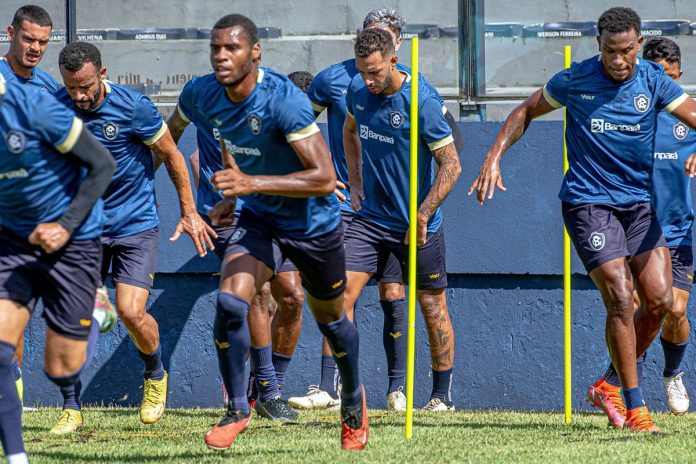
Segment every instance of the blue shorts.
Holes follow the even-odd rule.
[[[223,227],[213,226],[208,216],[201,213],[201,217],[205,220],[208,225],[214,229],[218,236],[213,242],[215,247],[214,251],[220,260],[222,261],[225,255],[226,244],[229,239],[234,233],[238,219],[236,216],[234,223],[230,226]],[[285,259],[280,266],[277,273],[288,272],[297,272],[298,269],[290,259]]]
[[[341,227],[323,235],[307,239],[297,239],[284,236],[281,231],[261,217],[247,209],[243,208],[236,225],[236,230],[227,242],[225,255],[241,253],[250,255],[267,265],[274,273],[280,272],[283,262],[288,259],[295,263],[300,273],[303,287],[315,298],[322,300],[330,300],[342,295],[346,285],[345,269],[345,252]]]
[[[666,242],[662,234],[661,227],[650,203],[644,202],[625,207],[620,207],[601,204],[572,205],[563,201],[562,206],[562,212],[565,225],[577,251],[588,273],[597,267],[611,260],[624,257],[631,259],[647,251],[660,247],[666,247]]]
[[[102,256],[102,249],[98,239],[74,241],[70,241],[60,250],[51,254],[44,253],[40,247],[29,244],[27,240],[6,230],[0,230],[0,299],[10,300],[23,305],[32,313],[38,299],[42,299],[44,306],[43,316],[51,329],[65,337],[77,340],[87,340],[92,322],[92,315]]]
[[[101,271],[102,282],[106,277],[111,266],[113,283],[121,283],[145,289],[149,291],[152,287],[156,268],[158,244],[158,227],[129,236],[117,238],[102,237],[101,242],[103,249],[103,259]]]
[[[398,258],[394,253],[390,253],[387,258],[376,271],[373,276],[377,281],[385,283],[403,283],[404,279],[402,274],[401,265]],[[343,233],[345,234],[351,222],[356,216],[354,214],[341,211]]]
[[[690,292],[693,284],[693,250],[691,245],[681,245],[679,246],[669,248],[672,264],[673,286],[685,291]]]
[[[357,215],[350,224],[346,233],[346,269],[350,271],[376,274],[379,269],[384,269],[390,255],[394,255],[398,261],[401,275],[408,276],[408,246],[403,243],[405,233],[392,231],[377,225]],[[417,259],[417,289],[438,289],[447,287],[444,231],[442,226],[437,232],[427,234],[425,246],[418,248]]]

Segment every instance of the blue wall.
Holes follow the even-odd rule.
[[[563,406],[563,349],[562,226],[560,204],[556,197],[562,176],[562,124],[557,122],[533,122],[524,138],[505,156],[502,166],[507,193],[499,193],[482,208],[467,192],[500,125],[499,123],[461,123],[468,147],[462,155],[463,171],[459,183],[444,205],[449,280],[448,301],[457,339],[452,393],[457,408],[488,409],[560,410]],[[187,236],[172,244],[167,239],[179,214],[174,191],[162,169],[157,184],[162,221],[158,270],[148,309],[159,322],[166,365],[170,371],[169,404],[174,407],[213,406],[221,405],[220,380],[211,333],[218,266],[215,256],[198,259]],[[607,355],[603,337],[605,312],[598,292],[575,256],[573,286],[573,408],[585,408],[584,395],[587,387],[606,369]],[[96,357],[83,375],[85,402],[125,405],[140,403],[142,365],[122,324],[100,339]],[[385,408],[386,367],[381,338],[382,316],[375,285],[368,286],[360,300],[357,315],[361,338],[361,370],[371,407]],[[27,404],[59,404],[58,390],[42,375],[44,321],[35,316],[27,332],[27,346],[24,366]],[[285,394],[302,394],[310,383],[318,383],[320,360],[320,334],[306,308],[303,334],[289,370]],[[665,409],[661,376],[663,360],[659,342],[649,350],[644,389],[650,408]],[[417,324],[416,406],[424,404],[429,398],[431,384],[427,336],[421,319]],[[179,146],[186,155],[195,149],[194,129],[188,129]],[[685,359],[687,389],[696,385],[690,348]]]

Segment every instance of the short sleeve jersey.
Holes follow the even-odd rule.
[[[692,246],[692,228],[694,220],[692,197],[690,189],[691,179],[684,171],[686,159],[696,152],[696,132],[668,113],[660,112],[658,117],[654,156],[652,194],[652,202],[666,240],[669,247],[685,246]]]
[[[329,145],[337,175],[337,179],[347,186],[341,191],[347,199],[340,203],[341,211],[352,213],[350,198],[348,171],[343,144],[343,127],[346,115],[346,96],[350,83],[358,73],[355,59],[350,59],[345,61],[332,65],[317,74],[313,80],[307,92],[313,108],[318,113],[327,110],[327,122],[329,138]],[[419,74],[419,78],[423,85],[429,87],[430,91],[436,94],[441,104],[443,103],[439,94],[425,78]],[[410,69],[398,63],[397,68],[409,74]]]
[[[659,65],[642,59],[636,64],[634,77],[625,82],[616,82],[606,76],[599,56],[594,56],[558,73],[544,87],[544,97],[554,107],[567,107],[567,121],[566,140],[568,151],[569,169],[565,176],[559,196],[562,201],[574,204],[605,204],[617,206],[626,206],[650,200],[652,164],[655,141],[655,134],[658,111],[670,112],[688,98],[680,86],[663,73],[663,69]]]
[[[151,151],[149,146],[157,141],[165,134],[167,127],[153,103],[145,96],[122,86],[105,81],[105,98],[93,111],[77,111],[85,126],[109,151],[116,162],[116,170],[108,187],[103,196],[105,221],[103,236],[117,238],[133,235],[157,227],[159,222],[154,192],[154,170]],[[64,87],[56,95],[60,102],[74,110],[75,107]]]
[[[229,100],[224,87],[216,82],[210,82],[197,95],[200,111],[220,133],[241,171],[250,175],[285,175],[306,169],[290,144],[315,134],[319,132],[310,103],[306,95],[284,75],[267,68],[259,67],[257,81],[254,89],[243,101],[236,103]],[[252,194],[244,197],[244,207],[262,216],[278,227],[280,232],[291,238],[310,238],[325,234],[337,228],[340,222],[339,208],[336,196],[332,193],[324,196],[304,198],[293,198],[277,195]]]
[[[75,144],[83,129],[83,124],[72,111],[57,101],[55,97],[34,87],[8,83],[0,83],[0,174],[0,226],[22,237],[28,237],[38,224],[57,221],[65,212],[77,193],[80,184],[85,175],[81,166],[65,155]],[[71,238],[75,240],[95,239],[102,233],[102,203],[100,199],[85,219],[73,232]]]
[[[388,229],[405,233],[408,228],[410,119],[411,76],[404,72],[405,80],[400,89],[392,95],[385,96],[372,94],[358,74],[351,83],[346,98],[347,110],[355,118],[362,151],[364,201],[358,215]],[[432,151],[453,142],[452,132],[442,112],[442,105],[437,96],[429,90],[428,84],[422,83],[419,87],[419,123],[420,135],[418,145],[418,203],[422,203],[432,186],[435,175]],[[439,208],[429,221],[428,232],[435,232],[440,228],[442,217]]]
[[[14,73],[8,61],[4,57],[0,57],[0,72],[8,83],[14,82],[35,87],[45,92],[53,94],[56,93],[60,86],[53,77],[41,69],[37,67],[32,70],[32,74],[29,78],[25,78]]]
[[[199,179],[196,202],[198,212],[207,216],[216,203],[223,198],[221,193],[215,191],[210,181],[213,174],[217,171],[222,169],[221,152],[219,143],[220,137],[220,131],[212,125],[211,121],[200,112],[198,93],[211,86],[217,85],[217,81],[213,72],[204,76],[194,78],[185,85],[179,97],[178,106],[179,115],[188,123],[193,123],[197,130],[196,135],[199,152]],[[238,215],[244,202],[240,197],[236,203],[236,210],[234,214]]]

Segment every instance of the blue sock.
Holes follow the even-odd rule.
[[[291,357],[273,351],[272,356],[272,361],[275,371],[278,388],[281,391],[286,382],[286,373],[290,363]]]
[[[621,387],[621,383],[618,374],[611,362],[604,376],[606,382],[613,386]]]
[[[269,401],[270,399],[279,395],[278,385],[272,359],[272,348],[270,344],[262,347],[251,347],[249,351],[251,365],[254,371],[256,387],[258,391],[258,399],[263,402]]]
[[[220,371],[229,397],[229,407],[235,410],[239,410],[246,414],[249,414],[249,405],[246,394],[245,373],[246,356],[250,345],[250,338],[247,320],[249,304],[240,298],[230,293],[224,292],[218,292],[216,316],[214,326],[214,335]]]
[[[646,351],[643,355],[638,358],[636,362],[637,374],[638,385],[640,386],[642,383],[643,374],[644,370],[644,366],[646,358],[647,353]]]
[[[19,380],[21,377],[21,370],[19,364],[18,358],[14,356],[12,364],[13,377],[15,381]]]
[[[433,379],[433,386],[431,396],[431,398],[437,398],[447,402],[451,402],[451,381],[453,369],[451,369],[444,371],[437,371],[433,369],[432,371]]]
[[[322,355],[321,377],[320,388],[330,394],[333,398],[337,398],[338,394],[337,392],[340,376],[336,362],[333,356],[328,356]]]
[[[625,405],[628,411],[642,406],[645,406],[645,402],[643,398],[642,392],[640,387],[625,390],[623,389],[621,390]]]
[[[81,410],[81,404],[80,397],[82,385],[80,380],[70,385],[60,385],[60,390],[63,397],[63,408]],[[96,347],[99,336],[99,323],[93,318],[87,341],[85,364],[76,373],[78,377],[84,369],[91,361],[96,350]]]
[[[681,343],[673,343],[668,341],[661,337],[660,339],[663,349],[665,361],[665,366],[663,372],[663,377],[670,377],[678,375],[681,371],[680,366],[688,345],[688,341]]]
[[[341,319],[327,324],[318,323],[319,329],[326,338],[332,351],[342,378],[342,390],[341,395],[342,407],[349,409],[360,407],[362,400],[362,392],[360,388],[360,381],[358,364],[359,352],[359,337],[357,329],[345,316]]]
[[[79,379],[78,382],[72,385],[68,386],[63,386],[59,388],[63,397],[63,409],[70,409],[81,410],[81,406],[80,397],[81,392],[82,384]]]
[[[162,355],[161,344],[158,344],[154,352],[150,354],[146,354],[138,350],[138,354],[144,363],[145,367],[143,374],[145,379],[160,380],[164,379],[165,371],[162,362]]]
[[[388,386],[387,395],[404,387],[406,372],[407,340],[406,333],[408,328],[406,298],[394,300],[379,300],[384,313],[383,336],[383,344],[387,360],[389,384]]]
[[[6,456],[17,454],[25,453],[22,435],[22,425],[21,421],[22,411],[22,407],[15,384],[12,364],[15,357],[16,346],[0,340],[0,438],[4,452]]]

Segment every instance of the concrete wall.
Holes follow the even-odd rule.
[[[462,155],[463,174],[445,206],[449,287],[447,293],[456,336],[456,347],[453,394],[457,407],[475,409],[561,410],[563,406],[562,251],[560,205],[556,197],[561,179],[561,124],[554,122],[536,122],[502,162],[507,193],[499,193],[483,208],[465,194],[500,124],[489,123],[461,123],[468,147]],[[170,371],[169,405],[179,407],[220,405],[220,381],[211,331],[218,264],[214,257],[196,258],[190,240],[184,236],[176,244],[166,241],[179,211],[165,173],[159,172],[157,188],[162,220],[158,272],[148,306],[160,325],[165,362]],[[604,311],[600,296],[575,257],[573,285],[573,407],[582,409],[585,390],[606,368],[607,356],[604,341]],[[125,405],[137,404],[141,397],[141,362],[121,323],[114,331],[100,338],[96,358],[84,372],[85,402]],[[386,364],[381,346],[382,316],[375,285],[368,286],[359,301],[357,316],[361,337],[361,370],[371,407],[385,408]],[[36,314],[27,331],[27,349],[24,366],[27,404],[57,404],[59,395],[42,373],[43,321]],[[320,362],[319,331],[306,309],[303,335],[291,364],[285,394],[301,394],[310,383],[318,383]],[[665,409],[661,380],[662,354],[658,343],[649,353],[644,387],[650,408]],[[417,350],[416,405],[422,405],[430,395],[428,341],[421,319],[417,324]],[[696,381],[691,347],[685,359],[687,389],[693,394]],[[185,155],[194,149],[194,131],[188,128],[179,147]]]

